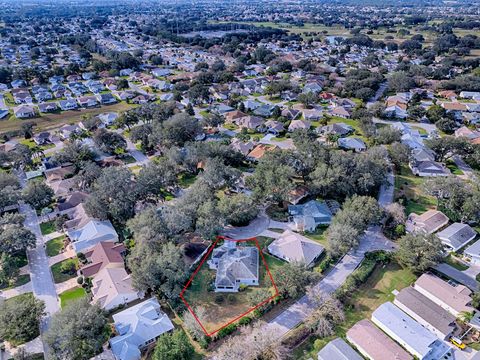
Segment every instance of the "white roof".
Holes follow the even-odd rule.
[[[426,356],[432,349],[438,339],[434,334],[425,328],[401,310],[396,306],[390,302],[386,302],[377,308],[372,315],[372,320],[378,325],[388,330],[405,343],[417,353]]]
[[[362,360],[362,357],[355,352],[350,345],[348,345],[342,338],[338,338],[331,341],[324,347],[319,351],[318,356],[318,360]]]
[[[275,240],[268,246],[268,250],[274,255],[285,259],[290,262],[292,261],[301,262],[308,265],[324,251],[324,247],[316,242],[305,237],[290,230],[286,230],[280,237]]]

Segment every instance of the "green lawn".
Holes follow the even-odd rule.
[[[435,198],[424,193],[422,186],[425,180],[423,178],[415,176],[408,167],[404,166],[399,173],[396,174],[395,179],[395,199],[403,201],[407,215],[413,212],[419,215],[429,209],[435,208],[436,204]]]
[[[337,337],[341,337],[345,338],[346,331],[351,328],[354,324],[363,319],[369,319],[372,313],[377,307],[386,302],[394,300],[393,290],[400,290],[410,285],[416,280],[416,276],[410,271],[402,268],[396,263],[391,263],[386,266],[378,265],[366,283],[353,293],[348,302],[345,312],[346,319],[344,323],[336,328],[334,336],[320,339],[314,336],[311,337],[300,346],[294,350],[294,358],[304,360],[310,358],[316,358],[316,354],[330,341]]]
[[[444,262],[448,264],[458,270],[463,271],[468,269],[468,266],[464,265],[464,264],[457,260],[450,254],[445,258],[444,257]]]
[[[326,232],[327,228],[328,227],[319,227],[312,233],[306,233],[304,234],[306,237],[316,241],[327,249],[329,247],[325,232]]]
[[[23,274],[25,275],[20,275],[14,279],[11,279],[10,283],[0,284],[0,290],[7,290],[27,284],[30,280],[30,275],[28,274]]]
[[[56,231],[55,223],[52,219],[52,221],[46,222],[40,224],[40,228],[42,233],[42,235],[47,235]]]
[[[61,303],[61,307],[64,308],[71,303],[86,296],[86,294],[85,290],[81,287],[78,287],[71,289],[59,294],[60,301]]]
[[[51,270],[53,275],[54,282],[57,283],[61,283],[65,281],[69,280],[77,276],[77,274],[76,270],[78,270],[79,264],[78,258],[74,258],[72,259],[67,259],[60,262],[51,266]],[[72,269],[68,271],[62,271],[62,265],[65,264],[65,265],[70,263],[72,263]],[[74,271],[73,269],[73,264],[75,269]]]
[[[194,183],[196,179],[196,175],[188,174],[184,173],[179,175],[178,179],[180,187],[184,188],[188,188],[190,186]]]
[[[453,160],[449,159],[446,163],[447,168],[450,170],[453,175],[462,175],[464,174],[462,170],[460,170]]]
[[[64,242],[66,238],[64,234],[62,236],[52,239],[46,242],[46,252],[49,257],[52,257],[57,255],[61,253],[64,248]]]

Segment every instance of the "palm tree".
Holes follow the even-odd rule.
[[[474,313],[472,310],[471,312],[467,311],[464,311],[459,314],[459,320],[465,323],[469,323],[473,318],[474,317]]]

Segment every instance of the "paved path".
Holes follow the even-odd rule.
[[[50,266],[51,266],[62,261],[70,258],[74,258],[76,256],[76,252],[71,247],[67,247],[66,251],[63,252],[55,256],[51,257],[48,258],[49,267]]]
[[[0,299],[7,299],[23,294],[28,293],[33,291],[32,285],[31,281],[26,284],[10,289],[6,290],[0,290]]]
[[[455,154],[452,159],[460,170],[464,173],[464,177],[468,179],[475,179],[476,176],[473,169],[459,156]]]
[[[136,162],[138,162],[134,165],[144,165],[148,163],[149,161],[148,157],[138,150],[133,142],[127,137],[126,136],[127,145],[127,149],[130,155],[135,158]]]
[[[295,146],[292,139],[287,139],[283,141],[279,141],[271,140],[276,136],[272,134],[268,134],[258,141],[262,144],[273,145],[277,146],[282,149],[295,149]]]
[[[436,132],[438,131],[437,127],[433,124],[421,123],[420,122],[412,123],[401,121],[404,124],[410,127],[416,128],[420,128],[426,131],[427,133]],[[385,120],[377,118],[373,118],[373,122],[381,124],[392,125],[398,121]]]
[[[40,329],[43,334],[47,329],[51,315],[60,310],[59,303],[51,272],[50,271],[48,259],[44,247],[44,241],[41,232],[36,213],[29,205],[21,204],[20,211],[25,217],[25,226],[35,234],[37,240],[36,247],[27,251],[27,255],[31,273],[30,272],[34,295],[45,303],[46,316],[41,323]]]
[[[267,229],[267,230],[264,231],[259,235],[263,236],[276,239],[276,238],[280,237],[281,233],[280,233],[273,231]]]
[[[64,282],[57,284],[54,285],[57,293],[59,294],[63,293],[63,292],[74,288],[79,286],[79,284],[77,282],[77,277],[72,278]]]
[[[373,97],[366,103],[366,107],[368,108],[370,107],[381,98],[388,86],[387,82],[382,82]]]
[[[269,228],[270,221],[267,215],[263,212],[248,225],[244,227],[235,227],[229,226],[224,230],[223,235],[229,238],[234,240],[247,239],[252,238],[259,235],[263,232]]]

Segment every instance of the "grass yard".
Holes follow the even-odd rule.
[[[312,233],[306,233],[304,234],[306,237],[316,241],[327,249],[329,248],[328,242],[326,238],[326,234],[325,233],[328,227],[319,227]]]
[[[53,276],[54,281],[56,284],[64,282],[73,278],[77,276],[77,271],[79,267],[79,263],[78,258],[74,257],[76,258],[68,259],[64,260],[51,266],[51,269]]]
[[[450,254],[445,258],[444,257],[444,262],[458,270],[463,271],[468,269],[469,267],[464,264],[458,260]]]
[[[82,287],[77,287],[72,289],[71,289],[59,294],[60,301],[61,303],[61,307],[64,308],[68,305],[75,301],[84,297],[87,295],[85,291]]]
[[[52,257],[57,255],[61,253],[64,248],[64,242],[66,238],[64,234],[62,236],[52,239],[46,242],[46,252],[49,257]]]
[[[49,114],[43,114],[42,116],[23,120],[18,119],[12,116],[7,120],[0,121],[0,133],[20,129],[23,121],[32,121],[37,124],[36,131],[54,129],[66,124],[77,123],[81,121],[84,115],[90,114],[95,116],[104,112],[123,112],[136,106],[124,102],[120,102],[115,104],[87,109],[75,110]]]
[[[316,354],[330,341],[337,337],[341,337],[345,338],[346,331],[359,321],[366,318],[370,318],[373,311],[380,305],[386,302],[394,300],[393,290],[400,290],[408,286],[416,280],[416,276],[410,271],[402,268],[397,264],[393,262],[385,266],[378,265],[366,283],[353,293],[345,310],[346,321],[335,329],[335,336],[320,339],[313,336],[311,337],[296,349],[294,351],[294,359],[301,359],[316,358]]]
[[[194,183],[196,179],[196,175],[195,175],[184,173],[185,174],[180,174],[178,178],[179,184],[179,186],[183,188],[187,188],[190,186]]]
[[[448,159],[446,163],[447,168],[450,170],[453,175],[462,175],[464,174],[462,170],[461,171],[452,159]]]
[[[125,154],[119,157],[119,158],[125,165],[131,164],[136,162],[136,159],[132,156],[128,154]]]
[[[425,179],[415,176],[408,167],[404,166],[399,173],[396,174],[395,179],[395,199],[403,201],[407,215],[413,212],[419,215],[429,209],[435,208],[436,204],[435,198],[424,193],[423,189],[421,187],[425,180]]]
[[[23,274],[25,275],[20,275],[18,276],[14,279],[10,279],[10,283],[0,284],[0,290],[7,290],[15,288],[26,284],[30,282],[30,275],[28,274]]]
[[[44,222],[40,224],[40,228],[42,233],[42,235],[47,235],[52,233],[56,231],[55,223],[52,219],[52,221],[46,222]]]

